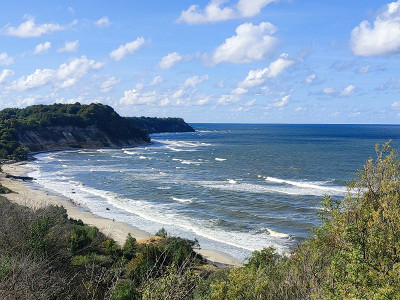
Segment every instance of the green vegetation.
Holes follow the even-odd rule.
[[[10,203],[0,197],[0,298],[11,299],[230,299],[400,299],[400,159],[388,143],[376,149],[377,157],[367,161],[357,180],[351,183],[351,192],[341,201],[335,201],[329,197],[324,197],[323,210],[320,216],[323,224],[314,231],[312,236],[284,256],[277,254],[272,247],[254,252],[243,267],[227,268],[211,268],[203,264],[192,251],[197,242],[169,236],[163,228],[148,242],[139,244],[129,235],[122,249],[113,241],[108,239],[95,228],[86,226],[81,222],[67,219],[64,208],[54,207],[33,211]]]
[[[194,274],[193,267],[203,263],[192,250],[194,242],[174,237],[162,238],[155,243],[139,244],[129,235],[122,249],[112,240],[103,235],[97,228],[84,225],[81,221],[68,219],[64,208],[51,206],[44,209],[34,210],[11,203],[3,197],[0,197],[0,299],[139,299],[143,298],[154,299],[151,295],[155,293],[150,283],[165,281],[165,284],[157,286],[157,293],[166,293],[170,284],[180,286],[192,283],[199,276]],[[166,282],[171,276],[180,276],[180,274],[191,274],[184,283]]]
[[[141,117],[128,117],[127,120],[132,124],[138,127],[146,129],[150,133],[174,132],[192,132],[196,131],[181,118],[163,118]]]
[[[29,149],[20,144],[20,136],[25,132],[31,130],[39,131],[45,128],[69,126],[80,128],[86,128],[90,126],[95,126],[105,134],[109,139],[117,144],[122,140],[136,139],[150,142],[147,131],[132,124],[126,119],[117,114],[110,106],[93,103],[89,105],[83,105],[76,103],[71,104],[37,105],[19,109],[8,108],[0,111],[0,159],[23,160],[27,158],[27,153],[37,149]]]

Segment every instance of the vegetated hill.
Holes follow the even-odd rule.
[[[80,103],[70,104],[37,105],[20,109],[10,108],[0,111],[0,159],[8,159],[21,160],[26,159],[27,153],[32,152],[76,148],[131,146],[149,143],[150,139],[146,130],[138,127],[119,115],[110,106],[99,104],[81,105]]]
[[[126,119],[132,124],[145,129],[150,133],[155,133],[176,132],[192,132],[196,131],[181,118],[167,118],[145,117],[127,117]]]

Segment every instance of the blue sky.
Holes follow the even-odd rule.
[[[400,119],[400,1],[394,2],[374,0],[353,1],[335,0],[318,1],[310,0],[220,0],[202,1],[198,0],[94,1],[1,1],[0,9],[3,13],[0,19],[0,108],[26,106],[35,104],[99,102],[113,106],[123,116],[179,116],[190,122],[281,123],[357,123],[398,124]]]

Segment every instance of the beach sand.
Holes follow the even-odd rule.
[[[119,245],[123,245],[129,232],[135,239],[139,241],[150,236],[150,233],[131,226],[125,223],[116,221],[98,216],[88,211],[81,208],[73,202],[56,195],[48,193],[42,190],[33,188],[33,185],[24,183],[21,179],[7,178],[6,174],[17,176],[24,176],[31,170],[23,163],[15,163],[2,165],[3,172],[0,175],[0,183],[4,186],[15,192],[15,193],[2,195],[15,203],[36,209],[50,205],[63,206],[67,211],[69,217],[75,219],[80,219],[86,224],[92,226],[96,226],[102,233],[116,241]],[[217,251],[204,249],[196,249],[195,251],[203,256],[209,262],[218,266],[239,266],[243,263],[228,255]]]

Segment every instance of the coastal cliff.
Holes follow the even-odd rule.
[[[166,118],[144,117],[127,117],[126,119],[132,124],[138,127],[143,128],[150,133],[156,133],[177,132],[192,132],[196,131],[181,118]]]
[[[49,151],[65,149],[134,146],[151,143],[149,133],[160,132],[173,132],[194,131],[183,119],[175,118],[133,118],[123,117],[116,113],[112,107],[106,105],[95,103],[88,105],[83,105],[79,103],[70,104],[37,105],[19,109],[8,108],[0,111],[0,160],[25,160],[29,152]]]
[[[44,151],[48,151],[64,149],[79,148],[93,148],[110,147],[133,146],[150,143],[150,139],[137,137],[114,138],[98,128],[97,126],[92,125],[87,127],[61,126],[54,126],[23,131],[18,134],[18,140],[21,145],[29,148],[31,152]]]

